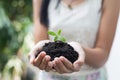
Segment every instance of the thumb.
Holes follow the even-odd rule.
[[[81,67],[81,66],[85,63],[81,61],[77,61],[73,63],[74,71],[79,71]]]

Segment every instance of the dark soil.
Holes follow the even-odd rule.
[[[74,62],[78,59],[78,54],[73,48],[73,47],[66,43],[59,41],[55,41],[57,42],[50,42],[45,44],[40,52],[43,51],[45,51],[47,55],[49,55],[51,57],[51,61],[53,61],[55,57],[58,57],[63,56],[73,63]],[[37,57],[39,53],[35,56]]]

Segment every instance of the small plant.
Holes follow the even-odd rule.
[[[61,31],[63,30],[60,29],[56,32],[58,33],[56,33],[52,31],[48,31],[48,34],[52,36],[54,36],[54,41],[59,41],[66,42],[66,39],[62,36],[61,35]]]
[[[67,43],[65,38],[62,36],[61,35],[62,30],[60,29],[56,32],[58,33],[56,33],[52,31],[48,31],[48,34],[54,37],[54,42],[50,42],[45,44],[42,49],[36,56],[36,58],[41,51],[45,51],[47,55],[49,55],[51,57],[51,61],[53,61],[55,57],[65,56],[64,57],[66,58],[72,63],[78,59],[78,54],[74,49],[72,46]]]

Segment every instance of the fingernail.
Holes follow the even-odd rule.
[[[49,56],[47,54],[45,57],[46,61],[50,60],[49,59]]]
[[[50,62],[48,64],[50,68],[52,65],[52,63]]]
[[[41,53],[39,54],[46,55],[46,52],[42,51],[43,52],[39,52]]]
[[[58,57],[61,59],[59,60],[63,60],[64,57],[62,56]]]
[[[58,60],[58,57],[56,57],[55,60]]]
[[[57,56],[55,59],[56,64],[57,63],[59,62],[59,58]]]
[[[53,65],[56,66],[55,61],[53,61]]]
[[[63,58],[63,56],[58,57],[61,58]]]

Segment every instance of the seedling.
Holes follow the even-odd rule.
[[[53,61],[55,57],[65,56],[64,57],[66,58],[72,63],[78,59],[78,54],[74,49],[72,46],[67,43],[65,38],[62,36],[61,35],[62,30],[60,28],[57,32],[49,31],[48,30],[48,34],[54,37],[54,41],[52,42],[47,43],[43,46],[41,50],[36,56],[36,58],[41,51],[45,51],[47,55],[49,55],[51,57],[51,61]]]
[[[61,35],[62,30],[60,29],[56,32],[58,33],[56,33],[52,31],[48,31],[48,34],[52,36],[54,36],[54,41],[59,41],[66,42],[66,39],[62,36]]]

